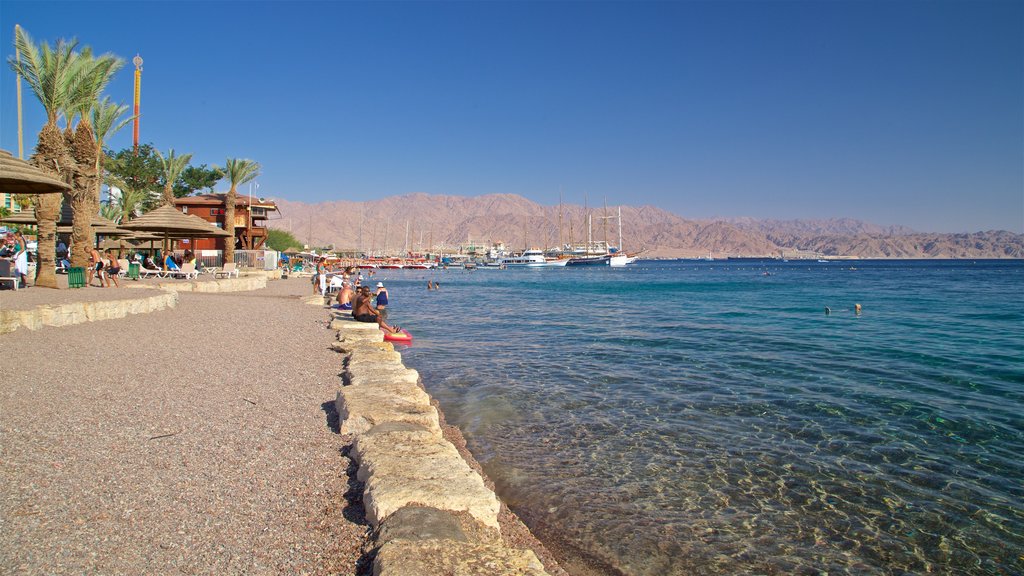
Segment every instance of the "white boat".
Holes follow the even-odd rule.
[[[502,258],[497,261],[497,266],[512,267],[543,267],[548,265],[547,261],[540,250],[530,249],[532,250],[526,250],[520,255]]]
[[[608,265],[613,267],[620,266],[625,266],[633,263],[637,261],[637,257],[624,254],[614,253],[608,257]]]

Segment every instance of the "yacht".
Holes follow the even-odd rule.
[[[543,253],[539,250],[532,249],[526,250],[520,255],[502,258],[497,261],[497,266],[512,267],[542,267],[548,265]]]

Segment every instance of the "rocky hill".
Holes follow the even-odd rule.
[[[618,243],[617,207],[585,209],[579,205],[544,206],[517,195],[499,194],[468,197],[418,193],[363,202],[337,201],[312,204],[276,199],[283,218],[270,222],[270,226],[287,230],[309,245],[333,245],[340,249],[357,249],[400,253],[404,250],[425,250],[430,246],[450,249],[461,245],[503,242],[511,248],[555,246],[562,243],[587,239],[587,212],[590,216],[592,237]],[[901,226],[884,227],[848,218],[817,220],[759,220],[747,218],[704,220],[687,219],[652,206],[622,206],[622,232],[626,251],[641,251],[645,257],[663,257],[816,255],[876,258],[1024,258],[1024,235],[1003,231],[992,231],[963,234],[920,233]]]

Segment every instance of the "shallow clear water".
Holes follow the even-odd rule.
[[[625,269],[382,271],[391,291],[391,319],[414,332],[415,345],[403,353],[407,364],[419,370],[430,393],[439,400],[449,421],[459,426],[501,494],[542,538],[562,542],[616,571],[632,575],[735,573],[919,574],[924,573],[1020,574],[1024,565],[1024,262],[643,262]],[[440,291],[426,292],[426,278],[441,280]]]

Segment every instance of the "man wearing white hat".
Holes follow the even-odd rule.
[[[386,323],[387,318],[388,292],[381,281],[376,284],[377,291],[374,294],[376,298],[376,307],[381,316],[381,317]]]

